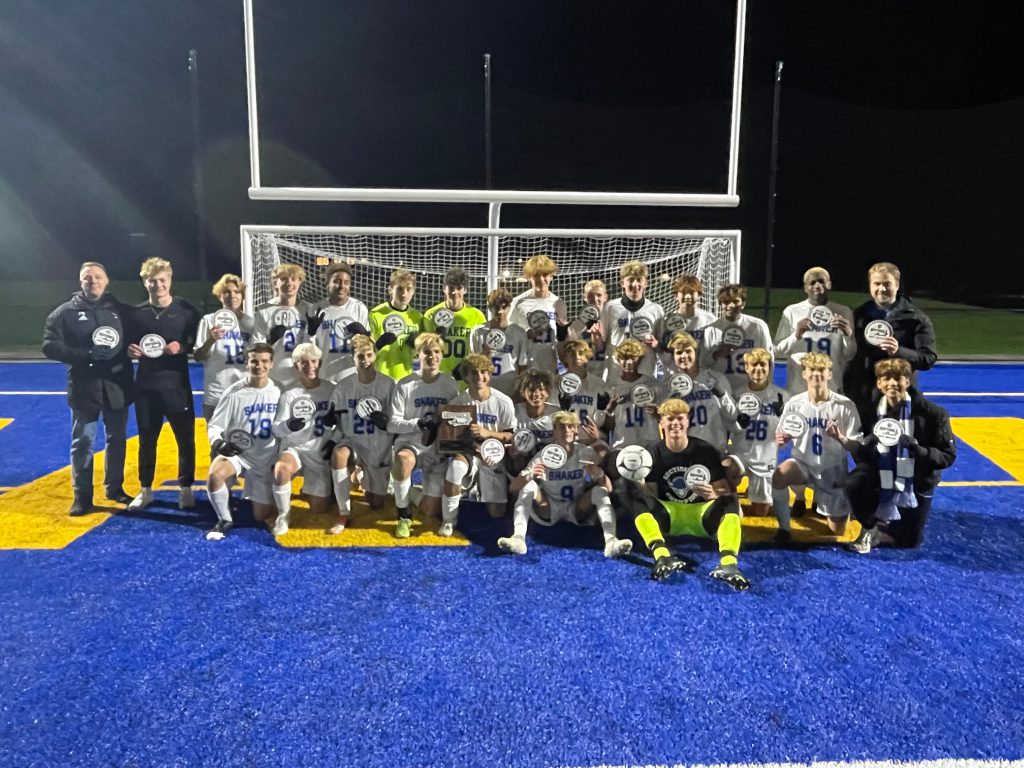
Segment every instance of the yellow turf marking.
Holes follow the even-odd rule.
[[[0,418],[0,430],[1,430],[8,425],[13,422],[13,418]]]
[[[941,487],[1023,487],[1024,483],[1017,481],[943,481],[939,483]]]
[[[1024,419],[1013,417],[958,417],[950,419],[954,434],[1020,482],[1024,482]]]

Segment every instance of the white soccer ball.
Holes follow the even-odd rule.
[[[649,451],[642,446],[634,445],[625,448],[620,451],[616,459],[616,467],[620,476],[627,479],[640,482],[646,479],[651,470],[653,463],[653,459]]]

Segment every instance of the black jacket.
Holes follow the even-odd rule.
[[[75,409],[126,408],[132,401],[132,367],[126,355],[127,344],[123,322],[125,307],[110,294],[105,294],[95,301],[89,301],[80,292],[50,313],[45,324],[42,348],[44,356],[67,364],[68,404]],[[92,337],[95,330],[102,326],[110,326],[118,332],[119,342],[113,349],[113,356],[106,360],[96,359]]]

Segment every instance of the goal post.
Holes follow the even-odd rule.
[[[444,272],[455,265],[464,268],[471,277],[466,302],[485,310],[487,291],[502,285],[514,296],[529,288],[521,267],[528,257],[544,252],[560,265],[550,289],[565,300],[570,317],[582,307],[582,286],[591,279],[603,279],[612,297],[619,296],[619,270],[624,262],[638,260],[648,265],[650,275],[647,297],[669,308],[676,306],[671,288],[673,279],[686,273],[698,276],[705,287],[701,307],[715,312],[715,292],[723,285],[739,281],[740,230],[663,230],[346,227],[243,225],[241,231],[242,277],[248,287],[244,309],[249,313],[272,297],[271,271],[281,263],[297,264],[305,270],[307,277],[299,297],[313,303],[325,297],[324,273],[331,263],[344,262],[353,267],[352,294],[371,307],[385,300],[391,271],[401,267],[415,274],[417,282],[413,305],[423,311],[441,301]]]

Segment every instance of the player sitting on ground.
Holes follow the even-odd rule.
[[[350,341],[352,334],[348,327],[355,322],[365,329],[369,322],[369,310],[363,302],[351,296],[352,270],[348,263],[332,263],[325,272],[326,301],[320,303],[311,315],[307,316],[307,332],[324,354],[320,368],[320,379],[336,382],[345,373],[354,367]]]
[[[645,346],[633,339],[627,339],[616,347],[613,356],[614,367],[609,370],[609,379],[607,383],[611,396],[607,409],[610,415],[604,424],[610,435],[610,445],[614,448],[620,448],[626,445],[644,445],[657,440],[659,436],[657,413],[657,396],[661,388],[659,382],[652,376],[639,373],[638,368],[645,355]]]
[[[306,278],[305,270],[295,264],[279,264],[271,273],[274,296],[268,303],[255,310],[253,341],[270,343],[273,347],[278,364],[273,368],[271,376],[282,389],[294,385],[296,379],[292,367],[291,353],[297,345],[310,339],[306,332],[308,315],[312,314],[313,308],[307,301],[299,299],[299,291]]]
[[[379,510],[387,503],[388,473],[392,464],[392,447],[395,436],[386,431],[395,384],[393,379],[377,371],[375,365],[377,351],[371,337],[357,334],[351,341],[356,372],[342,378],[334,389],[330,399],[338,414],[336,442],[331,459],[333,488],[340,515],[328,532],[334,536],[343,532],[351,513],[351,500],[352,474],[358,466],[362,470],[361,485],[370,509]]]
[[[273,492],[277,515],[272,535],[279,536],[288,533],[291,502],[291,480],[300,474],[303,478],[303,493],[307,497],[311,512],[319,515],[327,512],[332,489],[329,461],[331,448],[328,444],[331,429],[336,423],[336,412],[330,403],[334,385],[330,382],[319,378],[319,368],[323,353],[315,344],[307,342],[297,346],[292,352],[293,366],[298,378],[297,385],[281,394],[272,430],[279,440],[279,456],[274,468],[275,483]]]
[[[524,369],[528,361],[528,349],[529,341],[524,330],[520,326],[509,323],[509,313],[512,300],[508,291],[503,288],[497,288],[488,293],[488,305],[491,315],[490,321],[475,328],[470,337],[470,348],[473,353],[488,356],[494,367],[494,372],[491,382],[493,388],[511,397],[516,387],[518,373]],[[501,331],[497,334],[492,332]]]
[[[255,519],[262,523],[274,512],[273,481],[273,466],[278,451],[272,425],[280,397],[280,389],[268,378],[273,365],[273,347],[265,343],[255,343],[246,350],[246,378],[228,387],[221,398],[207,427],[212,458],[207,485],[209,498],[218,520],[214,528],[206,535],[209,540],[223,539],[234,525],[229,505],[231,478],[245,477],[243,497],[251,501]]]
[[[480,310],[467,304],[465,300],[469,279],[468,273],[462,268],[454,267],[447,270],[443,283],[444,301],[427,310],[424,315],[424,329],[438,334],[444,341],[444,358],[442,362],[441,370],[446,373],[454,373],[470,352],[470,335],[473,329],[485,323],[487,319]]]
[[[225,274],[214,284],[211,293],[221,301],[221,310],[209,313],[200,319],[193,358],[203,364],[203,418],[209,420],[223,392],[228,386],[245,377],[245,348],[251,342],[255,319],[242,312],[245,292],[245,286],[240,277],[232,274]]]
[[[375,340],[379,352],[377,356],[377,369],[397,382],[412,373],[416,337],[422,328],[423,314],[409,305],[417,288],[415,275],[406,269],[396,269],[391,273],[389,285],[389,299],[371,309],[369,334]],[[351,326],[349,330],[354,334],[362,334],[366,329]]]
[[[634,517],[636,527],[655,559],[651,577],[660,581],[679,571],[692,570],[693,565],[684,559],[671,554],[666,544],[667,536],[690,536],[716,539],[721,561],[711,572],[710,576],[724,581],[737,590],[747,589],[751,583],[738,568],[737,559],[741,542],[741,527],[738,501],[726,478],[720,453],[707,443],[687,435],[689,406],[679,398],[670,398],[660,405],[658,411],[661,420],[662,440],[646,447],[653,462],[644,482],[622,479],[616,483],[617,496],[626,510]]]
[[[558,456],[543,452],[537,454],[511,488],[518,492],[514,508],[512,536],[499,538],[497,544],[502,551],[521,555],[527,552],[525,537],[530,517],[538,524],[547,527],[560,522],[568,522],[580,526],[599,522],[604,536],[606,557],[618,558],[631,552],[632,542],[616,537],[616,519],[607,488],[606,478],[594,449],[576,442],[580,421],[575,414],[563,411],[552,416],[554,439],[547,449]]]
[[[415,347],[421,370],[407,376],[397,383],[392,399],[388,429],[397,435],[393,470],[395,503],[398,515],[396,533],[397,538],[408,538],[411,531],[412,516],[409,507],[412,471],[419,465],[423,474],[423,489],[419,509],[425,516],[438,517],[446,466],[435,445],[441,407],[450,402],[458,393],[458,387],[454,377],[440,371],[444,342],[434,333],[421,333],[416,340]]]
[[[801,359],[802,374],[807,385],[807,391],[792,397],[784,408],[776,435],[776,442],[779,447],[793,441],[792,456],[778,466],[773,474],[772,483],[775,489],[787,489],[793,486],[812,485],[817,512],[828,519],[829,528],[838,535],[844,534],[851,509],[845,486],[847,482],[847,450],[839,439],[840,435],[855,440],[859,437],[860,423],[855,406],[851,400],[830,390],[832,360],[822,353],[809,353]]]
[[[567,324],[565,302],[549,290],[551,281],[558,270],[557,264],[547,255],[538,254],[528,258],[523,267],[523,274],[531,285],[531,289],[513,298],[508,321],[523,328],[531,342],[528,356],[534,367],[555,371],[557,363],[555,346],[558,326]],[[530,319],[536,313],[547,314],[548,324],[539,323],[539,319],[531,323]]]
[[[725,374],[732,388],[745,385],[746,379],[743,367],[743,354],[753,348],[763,348],[773,354],[772,340],[767,324],[761,319],[742,313],[746,305],[747,291],[743,285],[731,284],[721,288],[717,295],[720,311],[719,319],[705,328],[700,350],[701,368],[717,370]]]
[[[639,261],[628,261],[620,269],[622,296],[607,303],[602,310],[600,321],[605,336],[601,339],[595,339],[595,349],[603,352],[607,343],[613,349],[629,337],[635,339],[645,346],[645,355],[639,366],[640,373],[654,375],[659,340],[655,332],[665,314],[661,305],[644,297],[648,282],[648,267]]]
[[[476,410],[476,422],[469,427],[477,445],[493,437],[505,445],[511,442],[512,434],[516,427],[515,406],[510,398],[490,386],[492,367],[489,359],[484,355],[471,354],[461,365],[462,377],[468,388],[451,401],[453,405],[474,405]],[[486,504],[490,515],[495,518],[505,515],[508,496],[507,478],[500,458],[494,461],[483,455],[471,456],[457,454],[449,457],[445,479],[442,506],[443,524],[437,533],[444,536],[452,535],[465,480],[475,474],[477,478],[480,501]]]

